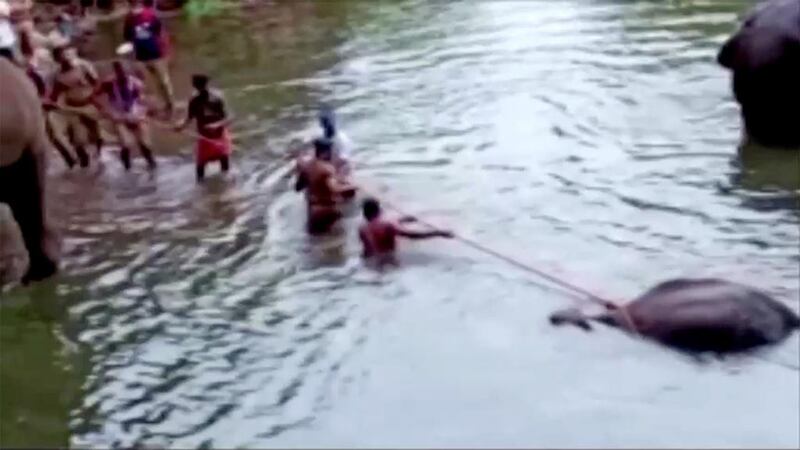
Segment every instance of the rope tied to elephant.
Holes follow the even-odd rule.
[[[490,247],[476,240],[454,232],[452,238],[468,247],[502,261],[525,272],[546,280],[561,288],[560,292],[573,300],[595,304],[607,310],[619,313],[627,331],[637,338],[644,337],[629,311],[627,305],[617,303],[526,262]],[[393,202],[385,200],[381,201],[390,209],[404,216],[413,216],[417,222],[434,229],[441,228],[434,223],[411,214]],[[145,116],[145,120],[160,128],[196,139],[205,139],[202,135],[188,130],[178,131],[168,124]],[[776,361],[757,355],[752,355],[759,359],[796,372],[800,372],[800,366],[780,361]],[[381,197],[368,188],[362,183],[356,183],[360,190],[366,194],[375,197]],[[296,148],[289,152],[294,156],[301,151],[300,145],[295,145]],[[86,114],[82,111],[71,111],[67,108],[62,108],[68,113]],[[113,117],[104,117],[105,119],[114,121]],[[261,193],[254,196],[259,197],[267,194]],[[239,147],[232,143],[233,148]]]
[[[562,293],[573,299],[596,304],[607,310],[618,311],[622,316],[630,331],[639,336],[638,328],[624,305],[619,304],[565,280],[514,257],[503,253],[477,241],[454,232],[452,237],[457,241],[475,250],[493,257],[519,269],[544,279],[562,288]],[[210,140],[196,132],[188,130],[175,130],[170,124],[148,117],[143,117],[142,120],[162,129],[187,136],[195,139]],[[53,109],[64,113],[88,116],[97,120],[105,120],[116,122],[114,118],[101,112],[99,117],[74,108],[50,104]],[[393,203],[383,200],[384,205],[402,215],[412,215]],[[436,229],[441,228],[430,222],[414,215],[415,219],[423,225]],[[381,197],[359,183],[357,187],[367,194],[377,198]],[[232,148],[237,149],[237,145],[232,143]]]
[[[475,240],[454,232],[452,237],[457,241],[473,249],[503,261],[508,264],[526,272],[547,280],[563,289],[563,293],[572,299],[596,304],[608,310],[619,312],[626,324],[628,329],[637,337],[642,337],[626,306],[614,302],[577,285],[520,260],[489,247]],[[414,217],[417,222],[434,229],[440,229],[437,225],[409,213],[392,202],[385,201],[381,201],[389,208],[401,215]],[[359,185],[360,189],[366,193],[375,197],[378,196],[363,187],[363,185]]]
[[[610,311],[618,312],[628,331],[638,338],[643,337],[638,327],[626,305],[616,303],[610,300],[526,262],[492,248],[476,240],[453,232],[453,238],[464,245],[482,253],[491,256],[525,272],[546,280],[560,287],[563,294],[574,300],[596,304]],[[147,121],[160,128],[196,139],[206,139],[201,135],[188,130],[178,131],[168,124],[146,116],[143,120]],[[411,214],[395,204],[394,202],[383,200],[384,204],[390,209],[402,215],[415,217],[416,221],[424,225],[436,229],[440,227],[431,222]],[[757,354],[750,355],[761,360],[792,371],[800,372],[800,366],[781,361],[776,361]],[[75,111],[65,107],[55,106],[55,109],[59,109],[66,113],[82,114],[87,115],[82,111]],[[356,184],[364,193],[376,197],[380,197],[367,188],[361,183]],[[112,117],[105,116],[100,119],[115,121]],[[296,153],[301,150],[297,148],[289,153]],[[262,193],[256,195],[256,198],[267,194]],[[238,145],[232,144],[233,148],[240,148]]]
[[[635,323],[625,305],[621,305],[536,267],[511,256],[507,255],[469,238],[457,233],[453,233],[453,239],[473,249],[503,261],[508,264],[529,273],[544,279],[562,288],[562,293],[573,299],[596,304],[608,310],[619,312],[627,325],[628,329],[638,337],[641,336]],[[159,128],[200,140],[211,140],[197,133],[187,130],[175,130],[173,126],[150,117],[145,117],[141,119]],[[115,118],[101,112],[98,117],[81,110],[60,105],[50,104],[51,109],[68,114],[74,114],[88,116],[96,120],[105,120],[117,122]],[[391,209],[402,215],[411,215],[393,203],[385,201],[382,202]],[[419,223],[434,229],[440,228],[432,223],[414,216]],[[359,189],[367,194],[377,198],[378,196],[362,184],[358,184]],[[233,150],[238,148],[237,144],[230,143]]]

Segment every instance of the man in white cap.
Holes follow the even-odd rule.
[[[331,141],[333,156],[333,164],[337,171],[337,174],[341,177],[346,177],[350,172],[349,159],[352,143],[348,136],[337,126],[335,115],[332,109],[326,105],[323,105],[318,117],[320,125],[323,131],[323,137]]]

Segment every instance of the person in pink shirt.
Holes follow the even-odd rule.
[[[415,218],[408,217],[395,221],[384,218],[379,201],[370,197],[363,202],[363,214],[366,221],[359,227],[359,235],[363,248],[363,258],[378,258],[380,264],[396,263],[395,252],[397,245],[397,238],[401,237],[410,239],[453,238],[453,233],[449,231],[433,229],[424,231],[407,228],[402,223],[415,221]]]
[[[135,142],[151,170],[157,166],[151,149],[147,142],[146,109],[142,102],[143,82],[135,76],[127,72],[122,62],[118,60],[113,63],[113,76],[99,84],[94,96],[98,108],[114,120],[115,129],[121,148],[121,159],[127,171],[131,168],[131,141]]]

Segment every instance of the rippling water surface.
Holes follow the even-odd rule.
[[[740,126],[725,72],[714,63],[716,51],[750,1],[529,1],[277,2],[261,7],[226,11],[221,17],[170,21],[179,52],[172,68],[180,95],[188,95],[188,74],[206,69],[224,91],[235,113],[238,144],[233,175],[194,185],[190,142],[174,136],[158,136],[162,165],[153,178],[141,166],[125,175],[110,151],[101,167],[68,173],[54,159],[52,193],[65,240],[64,271],[54,281],[4,294],[2,313],[2,424],[6,442],[83,446],[239,447],[244,446],[676,446],[798,447],[798,373],[782,365],[798,363],[798,336],[759,356],[697,362],[606,328],[590,333],[549,327],[546,315],[569,300],[501,261],[448,241],[403,245],[400,269],[379,274],[362,267],[354,229],[359,220],[354,206],[333,235],[313,240],[303,232],[303,200],[291,190],[284,150],[296,139],[313,136],[315,105],[326,101],[337,107],[344,128],[354,141],[358,177],[372,190],[407,209],[607,296],[630,299],[661,280],[681,276],[722,276],[760,287],[799,309],[798,155],[745,147],[737,156]],[[96,50],[105,58],[115,40]],[[117,35],[107,26],[100,37]]]

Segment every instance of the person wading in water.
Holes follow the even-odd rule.
[[[162,22],[158,17],[154,4],[154,0],[130,0],[130,11],[124,22],[123,36],[124,40],[132,45],[135,59],[143,65],[156,80],[164,102],[167,115],[171,118],[174,110],[174,95],[166,61],[167,51],[167,34]]]
[[[417,221],[412,217],[405,217],[395,221],[384,218],[379,201],[371,197],[363,201],[362,209],[365,221],[359,228],[359,236],[363,249],[362,257],[372,259],[380,265],[397,263],[395,253],[397,246],[397,236],[410,239],[453,238],[453,233],[446,230],[415,230],[405,227],[403,223]]]
[[[53,50],[54,61],[59,65],[49,97],[49,104],[45,104],[47,109],[54,109],[63,93],[66,106],[73,111],[63,115],[67,123],[67,132],[70,140],[77,153],[81,167],[89,167],[89,158],[86,147],[91,139],[96,143],[98,157],[103,145],[97,120],[99,110],[92,104],[93,94],[98,82],[98,76],[93,66],[89,62],[79,58],[72,48],[58,47]]]
[[[341,217],[339,206],[340,200],[345,197],[352,197],[356,191],[355,187],[340,180],[332,163],[332,145],[329,140],[318,138],[313,141],[315,154],[313,158],[307,160],[301,158],[297,160],[297,177],[294,190],[299,191],[305,190],[307,205],[307,229],[312,234],[321,234],[329,231],[332,227]]]
[[[31,29],[26,29],[20,33],[20,49],[23,60],[22,63],[30,79],[34,82],[38,93],[43,103],[47,101],[49,90],[49,82],[52,78],[52,71],[56,70],[55,63],[52,59],[49,51],[44,48],[40,48],[35,47]],[[69,168],[73,168],[76,163],[67,146],[58,136],[54,127],[52,114],[44,110],[45,130],[48,138],[64,160]]]
[[[114,120],[114,127],[121,149],[120,157],[126,170],[131,169],[131,141],[135,142],[151,170],[157,166],[152,151],[147,142],[146,109],[142,102],[142,96],[143,84],[141,80],[126,71],[122,62],[118,60],[113,63],[114,75],[100,84],[94,94],[95,104]],[[102,103],[102,96],[106,101]]]
[[[175,127],[175,131],[181,132],[191,121],[196,120],[199,136],[196,149],[196,176],[198,181],[203,181],[205,174],[205,168],[208,163],[214,161],[220,162],[222,172],[227,172],[229,168],[229,157],[232,145],[228,129],[229,124],[232,120],[228,115],[223,97],[218,91],[209,89],[209,77],[202,74],[192,75],[192,84],[196,92],[189,103],[187,116],[183,123]]]

